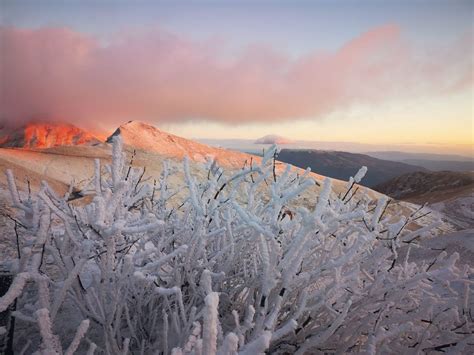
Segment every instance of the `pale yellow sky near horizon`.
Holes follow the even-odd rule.
[[[212,122],[191,122],[176,124],[156,124],[161,128],[171,133],[189,138],[222,139],[253,139],[269,134],[277,134],[294,140],[351,142],[367,144],[397,146],[405,146],[419,152],[425,152],[453,154],[474,155],[474,148],[473,87],[459,93],[447,95],[437,98],[430,97],[407,100],[393,101],[388,103],[354,106],[348,109],[332,113],[322,118],[315,119],[295,120],[290,122],[268,123],[235,124],[231,125]]]

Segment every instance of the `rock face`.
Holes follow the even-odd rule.
[[[16,129],[10,129],[6,127],[0,129],[0,147],[35,149],[48,148],[60,146],[83,145],[92,145],[100,143],[100,140],[90,133],[72,125],[68,124],[34,123],[31,123],[23,127]]]

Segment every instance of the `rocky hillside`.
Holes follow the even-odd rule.
[[[438,202],[461,191],[474,187],[474,173],[470,172],[459,172],[443,171],[441,172],[416,172],[402,175],[384,183],[374,187],[374,189],[397,199],[409,200],[421,202]]]

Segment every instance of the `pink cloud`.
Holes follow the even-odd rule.
[[[105,45],[97,39],[65,28],[44,28],[36,30],[23,30],[4,27],[0,28],[0,121],[22,123],[32,119],[62,120],[89,125],[98,122],[114,124],[131,119],[145,119],[166,122],[176,122],[197,118],[226,122],[281,121],[304,117],[317,117],[357,102],[377,103],[394,97],[406,95],[435,95],[462,89],[472,84],[472,64],[469,56],[464,52],[469,46],[470,35],[456,43],[433,52],[412,48],[402,37],[397,26],[388,25],[376,28],[355,38],[333,53],[315,53],[295,59],[288,55],[262,46],[249,46],[239,55],[230,56],[221,43],[197,42],[159,30],[144,33],[122,34]]]

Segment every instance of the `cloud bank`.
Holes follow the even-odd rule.
[[[271,134],[259,138],[255,140],[254,144],[275,144],[280,145],[291,144],[296,143],[290,139],[287,138],[282,136]]]
[[[34,30],[0,27],[0,122],[20,124],[33,119],[64,121],[86,125],[119,123],[131,119],[143,119],[158,122],[180,122],[192,119],[203,119],[229,123],[242,122],[274,122],[306,117],[318,117],[354,103],[378,103],[391,98],[402,96],[446,94],[472,85],[472,62],[465,50],[471,48],[472,33],[436,50],[416,49],[404,40],[397,26],[389,25],[373,29],[348,42],[334,53],[316,52],[297,58],[264,46],[251,46],[231,55],[224,43],[198,42],[160,30],[136,33],[121,33],[105,44],[99,39],[64,28],[43,28]]]

